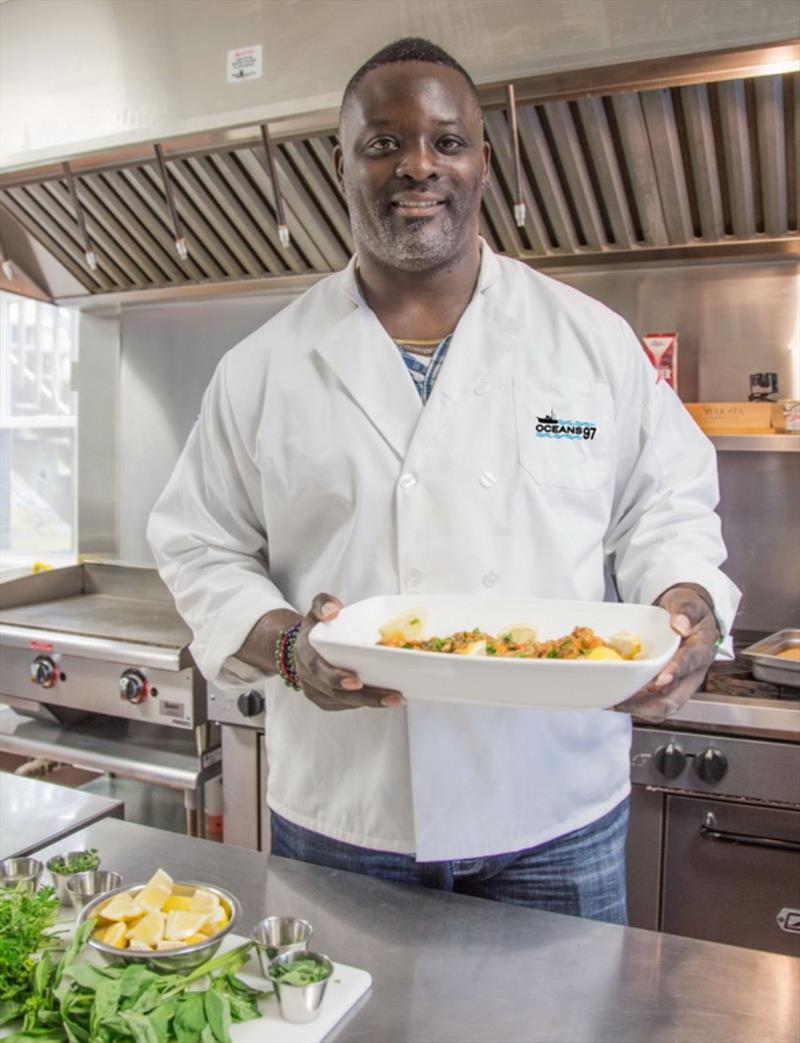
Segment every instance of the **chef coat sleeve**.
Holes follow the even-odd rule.
[[[150,517],[147,534],[161,576],[175,598],[177,609],[194,633],[190,649],[204,677],[225,687],[238,687],[263,679],[263,674],[234,657],[252,627],[263,614],[277,608],[292,608],[267,574],[267,538],[261,504],[261,480],[254,449],[243,436],[228,388],[226,359],[222,360],[206,392],[199,416],[173,472]]]
[[[666,589],[684,581],[702,585],[713,598],[718,623],[724,636],[731,628],[740,597],[738,589],[719,568],[727,556],[715,507],[719,500],[716,452],[673,390],[658,377],[631,329],[620,319],[622,343],[620,357],[624,378],[616,406],[616,473],[614,506],[605,546],[608,565],[623,601],[650,604]]]

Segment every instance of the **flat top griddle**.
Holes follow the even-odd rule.
[[[164,602],[93,593],[86,593],[73,596],[0,610],[0,625],[21,626],[47,631],[88,637],[139,643],[179,651],[190,643],[192,635],[189,629],[177,614],[173,606]]]
[[[180,654],[191,643],[192,633],[176,610],[173,599],[154,568],[116,563],[84,563],[15,579],[0,585],[0,626],[24,628],[79,638],[140,644]]]

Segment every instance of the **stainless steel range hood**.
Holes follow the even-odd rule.
[[[513,223],[514,171],[502,85],[482,87],[487,134],[493,150],[493,174],[481,215],[482,233],[495,249],[540,267],[698,256],[785,254],[797,251],[800,171],[800,74],[788,70],[797,67],[798,46],[793,43],[538,77],[516,84],[526,223],[520,230]],[[295,288],[343,266],[352,249],[346,206],[331,172],[336,113],[328,111],[271,124],[279,181],[293,242],[288,250],[279,245],[274,196],[257,127],[244,127],[162,142],[189,251],[186,261],[177,256],[160,171],[151,145],[74,158],[72,168],[98,267],[90,271],[68,186],[60,164],[17,171],[0,176],[0,203],[28,234],[38,240],[83,287],[86,296],[132,300],[165,295]]]

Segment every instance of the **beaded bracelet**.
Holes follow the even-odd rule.
[[[275,660],[276,670],[286,686],[297,691],[301,690],[296,662],[295,649],[301,625],[300,621],[280,632],[276,645]]]

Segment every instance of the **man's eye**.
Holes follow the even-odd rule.
[[[452,153],[458,151],[464,147],[464,143],[458,138],[448,136],[439,140],[438,146],[441,151]]]
[[[395,140],[389,137],[382,137],[373,140],[369,143],[368,148],[370,151],[385,152],[391,150],[396,144]]]

